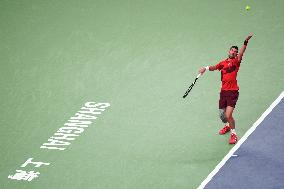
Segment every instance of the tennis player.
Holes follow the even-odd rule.
[[[222,85],[220,95],[219,104],[220,118],[225,125],[219,132],[220,135],[226,134],[227,132],[231,131],[229,142],[231,144],[235,144],[238,139],[235,129],[235,121],[233,117],[233,112],[237,102],[239,95],[239,87],[237,81],[237,74],[239,70],[243,55],[245,51],[249,41],[253,34],[250,34],[245,40],[243,45],[238,54],[238,46],[232,46],[229,50],[228,58],[222,61],[215,65],[209,66],[204,67],[200,68],[199,73],[203,74],[206,70],[213,71],[217,70],[221,71],[221,77]]]

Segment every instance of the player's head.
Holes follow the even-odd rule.
[[[232,46],[229,51],[229,55],[228,53],[229,58],[235,58],[237,56],[238,52],[238,47],[236,46]]]

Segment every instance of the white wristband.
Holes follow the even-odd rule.
[[[209,70],[209,66],[204,67],[207,69],[205,70]]]

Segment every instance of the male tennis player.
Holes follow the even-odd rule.
[[[244,53],[246,49],[248,43],[253,34],[250,34],[245,40],[243,45],[238,54],[238,46],[232,46],[229,50],[228,58],[222,61],[217,64],[212,66],[201,67],[199,71],[202,75],[206,70],[212,71],[217,70],[221,71],[221,77],[222,85],[220,95],[219,104],[220,118],[225,125],[218,133],[222,135],[230,131],[231,131],[229,142],[231,144],[235,144],[238,139],[235,129],[235,121],[233,117],[233,113],[239,94],[239,87],[237,83],[237,74],[239,70],[241,61]]]

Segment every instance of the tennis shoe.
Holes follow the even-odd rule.
[[[219,132],[220,135],[223,135],[230,131],[230,127],[227,125],[225,125]]]
[[[229,144],[235,144],[236,143],[238,139],[236,134],[235,133],[231,133],[230,137]]]

